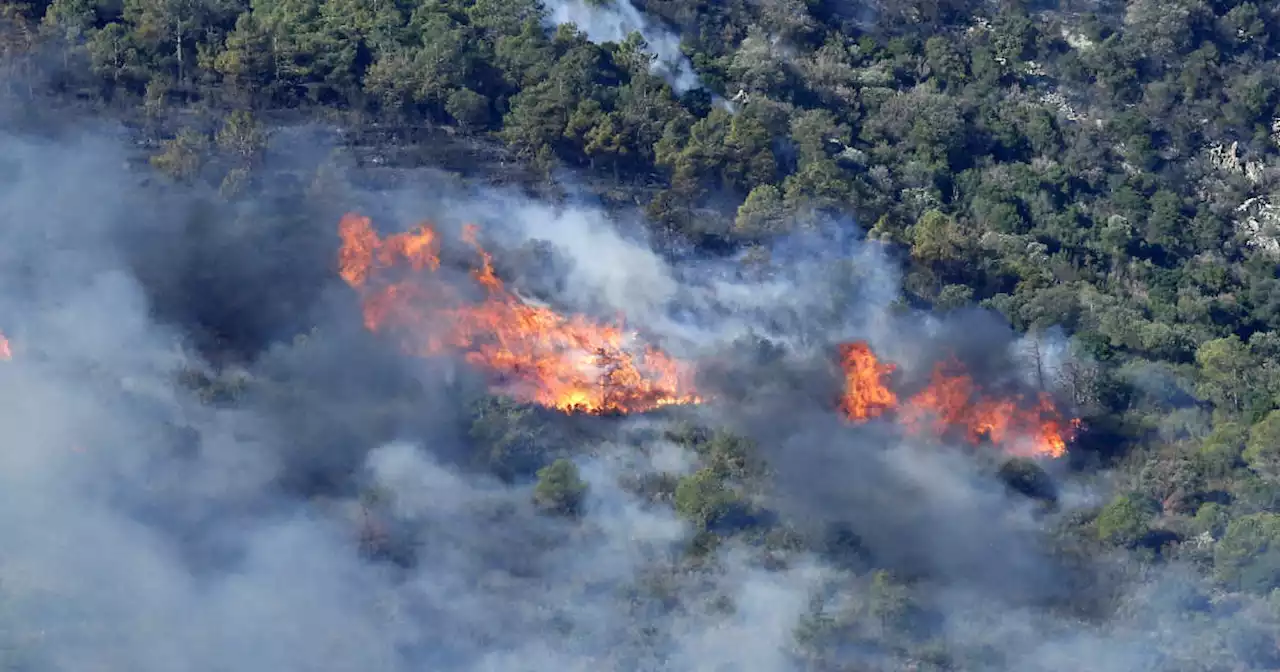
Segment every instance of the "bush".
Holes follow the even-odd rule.
[[[471,129],[486,128],[490,122],[490,102],[487,97],[469,89],[464,88],[455,90],[449,94],[445,107],[448,114],[462,127]]]
[[[1243,457],[1249,467],[1263,477],[1272,480],[1280,480],[1280,410],[1273,410],[1263,419],[1251,427]]]
[[[998,475],[1003,482],[1013,490],[1031,498],[1052,502],[1056,502],[1058,497],[1057,488],[1044,469],[1031,460],[1024,458],[1014,458],[1006,462],[1000,467]]]
[[[724,478],[713,469],[705,468],[681,479],[675,491],[675,508],[679,514],[702,528],[708,528],[731,510],[738,499],[736,494],[725,482]]]
[[[579,514],[588,489],[588,484],[580,478],[579,470],[574,463],[564,458],[560,458],[537,472],[538,481],[534,491],[534,501],[542,509],[559,514],[574,516]]]
[[[1232,588],[1265,594],[1280,586],[1280,515],[1264,512],[1238,518],[1229,524],[1223,537],[1215,548],[1214,563],[1216,578]]]
[[[1096,520],[1096,528],[1099,539],[1105,542],[1125,546],[1135,546],[1150,532],[1150,524],[1156,512],[1155,502],[1139,494],[1130,493],[1119,496],[1103,509]]]

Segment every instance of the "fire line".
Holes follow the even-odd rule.
[[[839,348],[846,386],[839,405],[849,422],[862,423],[874,418],[890,415],[911,434],[928,434],[939,436],[958,434],[974,444],[987,440],[1009,453],[1028,456],[1062,457],[1079,426],[1079,419],[1067,419],[1058,411],[1049,395],[1040,392],[1033,400],[1022,397],[1007,398],[993,397],[983,393],[957,360],[948,360],[937,364],[926,388],[903,402],[891,388],[889,378],[896,368],[893,364],[880,362],[865,341],[842,344]]]
[[[581,315],[563,315],[548,307],[529,305],[505,287],[494,271],[491,255],[479,244],[476,226],[464,227],[462,239],[475,250],[480,263],[470,274],[484,298],[468,302],[457,288],[440,279],[439,236],[430,224],[422,224],[409,231],[380,238],[368,218],[349,213],[338,225],[342,243],[339,255],[339,275],[360,294],[365,326],[371,331],[391,334],[411,355],[432,356],[450,350],[462,353],[466,360],[490,374],[496,388],[518,399],[565,411],[593,413],[633,413],[669,405],[701,402],[693,386],[693,368],[652,346],[632,344],[623,324],[601,324]]]
[[[427,357],[454,351],[489,375],[493,388],[519,400],[565,411],[597,414],[641,412],[668,405],[702,403],[703,397],[694,389],[692,364],[674,358],[651,345],[637,344],[621,322],[601,323],[582,315],[562,314],[547,306],[526,303],[496,275],[491,254],[480,245],[475,225],[464,226],[461,238],[477,255],[469,276],[481,298],[469,299],[460,287],[441,278],[440,237],[432,225],[424,223],[402,233],[380,237],[367,217],[348,213],[338,224],[342,243],[338,256],[339,276],[359,294],[365,328],[392,337],[408,354]],[[860,423],[882,417],[895,421],[911,434],[959,435],[976,444],[986,440],[1013,454],[1060,457],[1080,424],[1064,417],[1048,396],[1002,398],[985,394],[954,359],[937,365],[927,388],[904,400],[890,383],[897,366],[880,361],[865,341],[840,344],[838,354],[846,385],[838,406],[849,422]]]

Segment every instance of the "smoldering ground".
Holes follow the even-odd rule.
[[[1259,660],[1253,618],[1206,607],[1196,581],[1124,574],[1106,586],[1111,607],[1071,611],[1062,592],[1080,586],[1047,555],[1045,518],[954,447],[911,442],[884,424],[849,429],[821,401],[838,391],[838,377],[817,356],[826,342],[862,336],[887,353],[934,352],[939,341],[969,349],[947,326],[972,337],[974,365],[1001,368],[971,324],[945,320],[932,337],[926,320],[892,318],[892,267],[859,245],[835,253],[845,270],[829,271],[824,254],[786,256],[803,238],[777,248],[782,266],[769,277],[742,275],[711,259],[697,269],[666,264],[639,240],[618,236],[599,210],[555,207],[489,191],[453,191],[423,175],[424,197],[360,190],[340,174],[323,190],[301,165],[285,165],[282,179],[258,185],[257,197],[228,206],[197,188],[141,186],[120,135],[95,129],[43,141],[9,135],[0,138],[8,179],[0,191],[0,327],[14,344],[14,359],[0,367],[0,414],[5,437],[0,534],[9,549],[0,560],[1,654],[14,669],[273,670],[801,669],[806,662],[794,630],[817,617],[840,617],[841,629],[816,636],[832,664],[899,670],[903,640],[939,639],[958,652],[985,652],[986,669],[1171,669],[1206,637],[1238,660]],[[335,224],[345,201],[373,211],[388,228],[443,214],[476,219],[505,247],[542,238],[550,247],[541,298],[581,307],[618,308],[652,321],[648,328],[697,357],[717,357],[764,384],[737,405],[711,403],[696,412],[751,434],[774,474],[751,502],[799,528],[843,526],[866,561],[917,576],[914,600],[924,615],[893,622],[867,607],[877,589],[833,548],[782,552],[731,539],[701,564],[688,561],[691,525],[627,484],[646,477],[689,474],[702,467],[699,457],[668,439],[664,418],[604,419],[574,429],[581,445],[553,445],[566,435],[549,422],[541,437],[504,410],[490,431],[574,459],[591,488],[578,521],[538,513],[528,470],[500,478],[476,467],[473,402],[483,405],[484,380],[458,362],[409,359],[361,327],[355,300],[334,276]],[[774,343],[771,356],[745,357],[725,345],[755,333]],[[1132,565],[1090,560],[1095,578]],[[719,382],[723,394],[744,382]]]

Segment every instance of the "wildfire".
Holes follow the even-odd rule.
[[[392,334],[412,354],[429,357],[451,349],[462,353],[468,361],[493,375],[495,386],[516,398],[563,410],[592,413],[635,412],[673,404],[700,403],[692,387],[692,368],[653,347],[631,347],[623,324],[600,324],[579,315],[562,315],[549,308],[527,304],[505,288],[494,272],[491,255],[479,245],[475,226],[464,227],[463,240],[477,251],[481,263],[470,275],[485,295],[477,301],[468,301],[459,290],[433,276],[440,268],[438,234],[426,223],[406,232],[379,239],[369,218],[349,213],[338,224],[342,245],[339,255],[339,276],[360,293],[365,326],[372,331]]]
[[[927,432],[937,436],[957,434],[976,444],[985,439],[1013,454],[1059,457],[1066,453],[1066,445],[1080,424],[1076,419],[1067,420],[1058,412],[1049,396],[1041,393],[1032,401],[1025,398],[995,398],[984,395],[958,361],[948,360],[936,366],[927,387],[901,404],[896,394],[889,387],[887,379],[896,367],[879,361],[866,343],[860,341],[840,345],[841,360],[846,382],[841,408],[847,418],[857,423],[889,413],[910,433],[918,434]]]
[[[899,397],[887,386],[886,379],[895,369],[894,365],[880,363],[865,342],[853,342],[839,345],[842,368],[845,372],[847,393],[841,399],[841,410],[852,420],[863,421],[879,416],[897,406]]]
[[[12,348],[6,336],[2,333],[0,333],[0,361],[8,361],[12,359]]]

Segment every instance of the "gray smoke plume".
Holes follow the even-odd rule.
[[[555,25],[574,24],[587,35],[589,40],[599,43],[607,42],[622,43],[633,33],[640,33],[655,58],[651,71],[667,80],[678,95],[702,86],[689,60],[680,49],[680,37],[643,15],[629,0],[550,0],[545,4],[549,10],[548,20]]]
[[[428,173],[413,175],[422,192],[370,189],[338,171],[335,188],[315,189],[304,155],[265,175],[260,197],[228,206],[198,187],[158,187],[123,167],[132,157],[123,134],[82,123],[79,131],[47,138],[0,134],[0,330],[13,342],[14,360],[0,363],[0,540],[0,666],[17,670],[496,670],[814,670],[813,651],[822,650],[824,669],[931,669],[903,653],[936,642],[961,658],[932,668],[1012,670],[1184,670],[1275,664],[1265,639],[1273,621],[1256,610],[1211,602],[1211,590],[1188,573],[1154,569],[1123,551],[1109,557],[1057,546],[1053,532],[1091,502],[1087,484],[1063,489],[1056,512],[1009,492],[979,455],[945,442],[907,437],[886,421],[850,428],[831,411],[839,380],[826,347],[860,337],[917,376],[951,350],[985,380],[1027,386],[1024,342],[989,315],[975,312],[940,318],[896,308],[897,278],[885,254],[840,226],[803,234],[772,247],[772,265],[745,258],[671,263],[599,209],[538,203],[510,192],[458,188]],[[490,403],[483,383],[465,363],[408,358],[362,327],[354,297],[333,273],[337,218],[347,206],[366,211],[388,232],[433,217],[450,237],[462,221],[477,221],[513,286],[539,300],[605,315],[619,309],[726,375],[714,390],[744,403],[709,403],[687,417],[746,433],[769,467],[766,482],[742,487],[743,507],[773,531],[767,539],[733,536],[695,555],[696,526],[673,510],[686,495],[662,485],[708,468],[708,457],[673,439],[669,417],[573,418]],[[519,456],[534,449],[574,462],[589,487],[577,520],[547,515],[537,508],[530,470],[493,473],[479,449]],[[870,568],[889,568],[904,581],[887,589]],[[1048,341],[1038,344],[1050,369],[1063,357]],[[1072,481],[1066,465],[1049,465],[1055,479]]]

